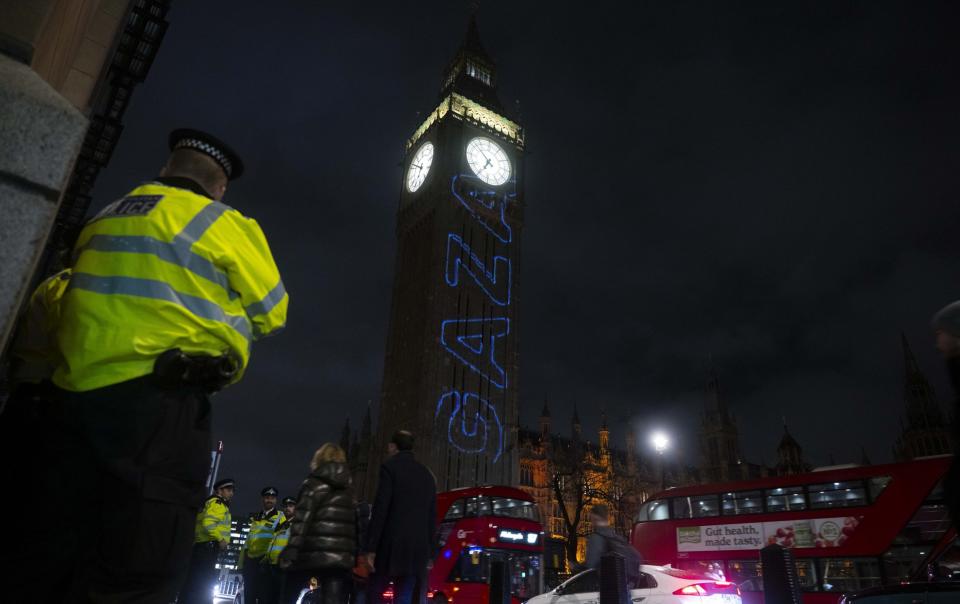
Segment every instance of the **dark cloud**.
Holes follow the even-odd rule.
[[[522,280],[522,417],[532,424],[548,394],[557,424],[564,426],[576,401],[588,430],[596,430],[600,406],[617,420],[616,441],[629,417],[641,432],[657,424],[674,432],[684,457],[696,460],[695,430],[708,357],[712,356],[740,425],[743,450],[754,461],[773,461],[783,415],[814,463],[853,458],[862,443],[875,461],[888,459],[902,407],[900,331],[905,331],[944,399],[949,393],[929,341],[927,319],[940,305],[957,297],[958,151],[958,42],[954,7],[946,3],[759,3],[611,2],[579,7],[491,2],[480,9],[480,35],[500,64],[501,98],[520,110],[529,133]],[[369,400],[378,400],[391,283],[402,143],[435,101],[440,74],[464,32],[467,7],[451,3],[218,2],[174,3],[169,31],[151,75],[134,96],[118,151],[97,186],[98,203],[104,203],[153,173],[163,160],[166,131],[187,124],[212,130],[243,151],[250,172],[229,191],[227,202],[258,219],[267,233],[292,298],[288,330],[257,345],[245,383],[217,397],[216,433],[227,444],[223,470],[240,480],[241,509],[255,505],[253,493],[266,483],[295,490],[315,446],[337,437],[346,416],[357,426]]]

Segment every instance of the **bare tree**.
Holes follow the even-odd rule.
[[[615,472],[613,479],[609,483],[609,488],[599,495],[610,508],[614,515],[613,528],[624,537],[629,538],[632,528],[644,499],[645,492],[643,486],[638,478],[623,472]]]
[[[567,539],[565,548],[567,561],[576,563],[577,555],[578,537],[585,535],[584,525],[586,508],[590,505],[604,500],[603,477],[594,469],[586,466],[584,452],[575,442],[555,456],[551,481],[552,491],[566,529]]]

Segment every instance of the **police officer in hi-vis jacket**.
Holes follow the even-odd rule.
[[[188,575],[180,594],[177,604],[208,604],[211,596],[211,589],[219,575],[216,565],[226,551],[231,541],[232,517],[228,507],[235,491],[235,482],[231,479],[223,479],[214,484],[214,494],[206,499],[196,518],[194,543]]]
[[[230,183],[244,172],[240,157],[223,142],[204,132],[182,128],[171,133],[169,158],[158,176],[105,207],[84,226],[75,245],[71,278],[60,304],[60,320],[56,338],[60,362],[53,375],[54,392],[49,426],[51,433],[49,482],[51,494],[71,493],[70,506],[57,505],[58,516],[49,528],[52,560],[46,567],[73,579],[66,600],[108,602],[170,602],[185,578],[192,546],[195,514],[203,501],[211,447],[210,394],[241,379],[249,361],[252,342],[285,326],[288,298],[265,237],[257,222],[221,202]],[[77,537],[63,540],[65,532]]]

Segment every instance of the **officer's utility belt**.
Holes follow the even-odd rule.
[[[176,388],[187,386],[195,386],[212,393],[220,390],[231,382],[239,370],[240,362],[230,354],[217,356],[187,354],[178,349],[173,349],[165,352],[156,359],[154,367],[154,374],[165,387]]]

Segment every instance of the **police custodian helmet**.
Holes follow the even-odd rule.
[[[212,158],[223,170],[227,176],[228,180],[234,180],[240,177],[244,170],[244,166],[238,154],[227,145],[212,135],[195,129],[181,128],[172,131],[169,136],[169,147],[171,152],[180,149],[188,149],[202,153]]]

